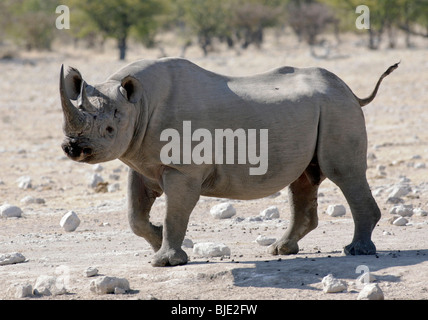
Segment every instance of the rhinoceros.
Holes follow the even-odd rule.
[[[155,251],[152,266],[170,266],[186,264],[189,258],[181,247],[191,213],[201,196],[250,200],[269,196],[288,186],[288,193],[291,210],[290,224],[282,238],[273,243],[267,250],[274,255],[296,254],[299,250],[298,241],[317,226],[317,191],[322,181],[328,178],[341,189],[350,207],[355,226],[352,242],[343,248],[345,253],[351,255],[375,254],[376,248],[370,237],[381,213],[372,195],[366,178],[367,162],[367,135],[362,108],[375,98],[382,79],[391,73],[399,64],[392,65],[380,77],[371,95],[364,99],[359,99],[340,78],[323,68],[307,68],[281,67],[264,73],[242,77],[227,76],[208,71],[187,60],[179,58],[165,58],[157,60],[140,60],[127,65],[99,84],[90,85],[85,82],[77,69],[70,67],[65,75],[61,66],[59,90],[64,118],[63,129],[65,137],[61,147],[69,158],[75,161],[92,164],[119,159],[129,167],[127,199],[129,225],[135,234],[144,238]],[[149,219],[150,211],[155,199],[165,193],[166,213],[163,225],[153,225]],[[232,135],[222,136],[233,140],[222,144],[207,140],[219,132],[224,134],[227,129]],[[251,149],[256,156],[259,151],[259,167],[249,158]],[[220,148],[214,152],[210,149],[214,145]],[[178,143],[179,153],[173,147]],[[179,134],[179,138],[174,138],[173,133]]]

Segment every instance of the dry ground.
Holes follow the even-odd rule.
[[[326,180],[321,187],[319,202],[319,226],[301,241],[299,255],[274,257],[266,253],[266,248],[253,243],[258,235],[280,237],[289,224],[289,212],[286,188],[276,197],[250,201],[232,201],[238,213],[234,218],[220,221],[210,217],[209,209],[223,199],[201,198],[191,217],[187,235],[194,242],[223,242],[231,248],[231,257],[208,259],[195,256],[190,249],[186,249],[191,260],[188,265],[169,268],[153,268],[150,264],[152,253],[148,244],[131,232],[126,217],[126,167],[118,161],[102,164],[101,176],[110,183],[120,182],[120,190],[112,193],[96,193],[87,186],[87,175],[93,172],[93,166],[74,163],[63,156],[60,146],[62,139],[62,117],[57,86],[61,63],[79,68],[88,83],[100,82],[124,64],[139,58],[156,58],[159,51],[134,48],[129,52],[128,62],[118,62],[114,48],[98,53],[68,48],[62,48],[50,53],[21,53],[17,59],[0,61],[0,205],[7,202],[23,208],[23,218],[0,218],[0,253],[21,252],[28,262],[0,267],[0,300],[13,298],[7,290],[12,284],[28,282],[33,284],[39,275],[68,276],[68,295],[31,299],[146,299],[152,297],[160,299],[356,299],[359,289],[353,284],[359,274],[355,272],[359,265],[366,265],[375,276],[387,299],[428,299],[428,217],[412,215],[409,225],[401,227],[391,225],[389,211],[392,205],[386,202],[389,188],[400,183],[405,176],[413,191],[402,199],[407,203],[428,211],[428,168],[417,168],[418,163],[428,163],[428,77],[427,42],[422,42],[413,50],[406,49],[370,51],[358,45],[361,40],[352,36],[342,38],[344,43],[333,52],[334,59],[314,59],[306,46],[297,44],[293,37],[283,37],[272,41],[261,50],[250,49],[239,54],[229,51],[219,51],[203,59],[198,49],[189,49],[187,57],[201,66],[220,73],[235,75],[246,75],[285,65],[298,67],[321,66],[337,74],[361,97],[369,94],[381,73],[389,66],[401,59],[400,67],[385,80],[375,101],[364,109],[369,137],[369,152],[376,157],[368,160],[368,178],[383,215],[372,236],[379,253],[375,256],[344,257],[340,250],[352,240],[353,221],[343,196],[335,185]],[[132,292],[124,295],[96,295],[89,290],[90,279],[82,273],[88,266],[96,266],[102,275],[124,277],[129,280]],[[328,273],[348,282],[348,290],[341,293],[323,294],[321,280]],[[246,218],[258,215],[260,211],[272,205],[278,206],[281,214],[280,219],[261,222],[240,221],[237,217]],[[69,210],[73,210],[80,216],[81,224],[75,232],[65,233],[59,225],[60,218]],[[348,212],[344,217],[332,218],[324,213],[328,204],[345,203]],[[165,205],[163,199],[159,199],[152,209],[152,220],[161,222]],[[32,188],[24,190],[19,188],[16,180],[22,176],[31,176]],[[45,204],[24,204],[19,201],[28,195],[45,199]],[[177,55],[180,49],[166,46],[168,55]],[[385,166],[386,176],[379,173],[379,165]],[[117,181],[111,178],[111,173],[119,176]]]

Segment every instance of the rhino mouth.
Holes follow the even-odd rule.
[[[74,139],[70,139],[63,142],[62,146],[61,144],[62,149],[67,156],[68,157],[72,160],[79,162],[89,162],[93,156],[94,153],[92,148],[88,146],[82,145],[81,145],[76,141]]]

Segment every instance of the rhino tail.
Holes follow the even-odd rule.
[[[358,98],[354,93],[354,95],[358,101],[361,107],[365,106],[371,102],[372,102],[374,98],[375,98],[381,83],[383,79],[391,73],[396,69],[397,69],[399,64],[401,61],[391,66],[382,74],[377,83],[371,95],[366,98],[362,99]]]

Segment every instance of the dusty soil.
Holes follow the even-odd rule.
[[[232,201],[237,211],[237,216],[226,220],[215,220],[209,213],[210,208],[224,199],[202,197],[192,214],[186,237],[195,242],[222,242],[231,248],[231,257],[207,258],[196,256],[191,249],[186,249],[191,261],[183,267],[154,268],[149,264],[153,253],[145,241],[133,234],[128,225],[125,206],[127,167],[117,160],[102,164],[103,169],[99,174],[110,184],[118,182],[121,188],[116,192],[99,193],[88,187],[87,175],[94,173],[93,166],[73,162],[65,158],[60,147],[62,139],[62,117],[57,86],[61,63],[79,68],[88,83],[100,82],[124,64],[140,58],[156,58],[160,51],[132,48],[126,62],[117,61],[114,47],[99,53],[64,47],[48,53],[20,53],[16,59],[0,61],[0,204],[8,203],[22,207],[22,218],[0,218],[0,253],[20,252],[27,258],[27,262],[0,267],[0,299],[14,299],[8,288],[17,283],[34,283],[39,275],[53,275],[67,277],[68,294],[51,297],[34,297],[25,299],[350,299],[356,299],[360,290],[355,283],[358,265],[366,266],[375,276],[387,299],[428,299],[428,216],[410,216],[408,225],[399,227],[390,223],[392,204],[386,202],[390,189],[406,178],[413,191],[402,198],[405,204],[428,211],[428,93],[427,42],[420,42],[414,50],[405,49],[369,51],[359,45],[361,40],[352,36],[343,38],[343,44],[332,53],[331,59],[316,59],[310,56],[308,48],[295,42],[294,38],[284,36],[265,45],[263,50],[250,49],[239,54],[229,51],[219,51],[203,59],[198,49],[188,50],[187,57],[201,66],[220,73],[242,75],[260,72],[282,65],[290,65],[298,67],[321,66],[337,74],[361,97],[369,94],[381,73],[389,66],[401,59],[400,67],[385,80],[375,101],[364,109],[369,137],[369,160],[368,179],[383,214],[372,236],[379,252],[374,256],[343,256],[342,247],[350,243],[353,233],[353,220],[345,200],[339,189],[328,180],[321,185],[319,201],[319,227],[300,241],[300,251],[297,255],[276,257],[267,254],[266,248],[253,242],[259,234],[279,238],[290,223],[286,188],[277,196],[251,201]],[[88,289],[91,279],[82,274],[88,266],[96,266],[102,275],[128,278],[132,290],[129,294],[96,295]],[[348,289],[342,293],[323,294],[321,280],[329,273],[348,283]],[[69,210],[75,210],[82,222],[76,231],[67,234],[59,225],[60,218]],[[240,219],[257,216],[263,209],[275,204],[280,210],[280,219],[253,222]],[[348,210],[345,216],[336,219],[325,214],[326,206],[337,203],[344,204]],[[153,207],[151,216],[154,221],[162,222],[165,206],[164,198],[159,198]],[[22,176],[31,176],[32,188],[19,189],[17,179]],[[29,195],[46,200],[44,204],[23,204],[20,200]],[[180,48],[166,47],[167,55],[177,55]],[[382,175],[378,166],[386,167]]]

